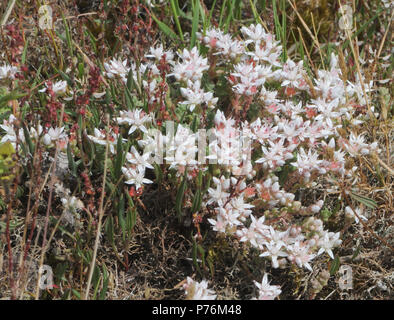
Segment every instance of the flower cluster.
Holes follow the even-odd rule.
[[[55,142],[60,144],[62,150],[64,147],[66,143],[67,145],[68,135],[64,131],[64,127],[48,127],[44,129],[42,125],[38,124],[37,128],[33,127],[34,126],[30,127],[27,133],[32,140],[36,141],[41,138],[42,143],[48,147],[55,146]],[[0,141],[1,143],[9,141],[16,148],[17,142],[21,143],[25,143],[25,135],[24,130],[20,127],[18,119],[12,114],[8,117],[8,120],[4,120],[3,124],[0,125],[0,128],[4,130],[5,134],[2,137]]]
[[[208,284],[206,280],[202,280],[201,282],[198,282],[189,277],[187,277],[186,281],[183,285],[183,289],[185,290],[186,298],[186,300],[215,300],[216,296],[214,291],[210,289],[208,289]]]
[[[71,191],[67,188],[66,188],[60,183],[55,184],[55,191],[62,203],[63,207],[63,218],[69,225],[75,226],[77,220],[78,222],[80,218],[79,213],[84,207],[84,205],[82,201],[76,197],[72,195],[70,195]]]
[[[256,286],[259,290],[259,292],[257,300],[273,300],[281,294],[281,290],[279,286],[274,285],[270,285],[268,282],[268,276],[265,272],[263,279],[261,283],[254,281],[254,282]]]
[[[364,77],[356,77],[354,82],[345,82],[336,56],[332,54],[329,70],[318,70],[314,79],[308,75],[302,61],[284,60],[280,43],[259,24],[241,28],[242,39],[212,28],[198,34],[202,48],[184,49],[176,54],[160,45],[151,48],[142,61],[114,58],[104,62],[104,76],[109,81],[120,81],[121,88],[127,87],[129,100],[143,95],[143,101],[114,109],[115,115],[108,128],[88,127],[86,133],[87,139],[97,145],[109,146],[112,163],[121,162],[119,169],[123,174],[124,183],[142,191],[154,182],[146,173],[164,160],[168,165],[165,170],[176,185],[185,176],[192,181],[199,174],[199,198],[193,206],[206,220],[209,227],[220,235],[230,236],[238,240],[261,257],[269,260],[273,268],[284,268],[288,264],[313,271],[313,261],[320,255],[325,254],[334,259],[333,250],[341,244],[340,233],[329,231],[318,216],[324,205],[324,200],[303,199],[297,192],[297,188],[313,188],[317,181],[333,184],[331,177],[341,178],[352,177],[357,169],[352,158],[369,155],[379,151],[377,142],[369,143],[357,126],[364,121],[365,114],[358,112],[358,105],[367,105],[370,84],[363,89]],[[35,140],[41,139],[46,147],[51,148],[61,141],[62,149],[73,137],[66,127],[27,128],[27,133]],[[12,115],[0,125],[4,133],[0,142],[25,143],[26,133],[17,124],[18,120]],[[205,279],[200,283],[188,277],[184,286],[188,299],[213,299],[217,296],[208,288]],[[281,294],[280,286],[269,285],[266,272],[261,283],[255,282],[259,291],[258,299],[274,299]],[[61,199],[69,220],[84,205],[66,190]],[[66,81],[58,81],[41,89],[41,93],[63,95],[70,90]],[[0,70],[0,79],[13,78],[18,70],[5,64]],[[346,215],[357,221],[365,218],[360,210],[346,207]],[[210,183],[202,195],[201,176]],[[182,196],[191,201],[191,192],[184,189]],[[208,133],[198,131],[198,124],[207,126]],[[118,155],[118,145],[124,146],[124,157]],[[176,125],[167,122],[172,112]],[[134,82],[135,90],[130,88],[129,81]],[[165,145],[166,155],[161,155]],[[221,88],[214,87],[220,82]]]
[[[10,79],[11,80],[15,79],[15,76],[19,70],[18,69],[17,67],[7,64],[3,64],[3,66],[0,66],[0,80],[6,79]]]

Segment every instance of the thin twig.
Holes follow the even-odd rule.
[[[384,244],[394,252],[394,247],[390,245],[387,241],[375,233],[373,229],[364,222],[362,218],[358,215],[356,211],[353,207],[349,198],[345,191],[344,193],[344,197],[347,203],[352,210],[353,212],[361,223],[373,236]]]
[[[41,254],[39,268],[41,270],[44,260],[47,249],[47,242],[46,238],[49,220],[49,214],[51,210],[51,205],[53,192],[53,188],[55,183],[56,177],[55,173],[57,157],[59,150],[59,145],[57,142],[54,159],[52,163],[52,167],[51,174],[52,174],[49,187],[49,194],[46,214],[45,221],[43,239]],[[37,280],[35,295],[35,299],[38,300],[39,298],[39,294],[41,278],[41,273],[40,271]],[[62,106],[59,123],[59,127],[62,127],[63,122],[64,108],[64,103]]]
[[[92,68],[96,67],[95,66],[95,65],[84,52],[80,47],[74,40],[73,43],[80,52],[82,55],[86,63]],[[109,85],[107,81],[106,81],[104,77],[101,77],[102,82],[108,87],[109,87]]]
[[[99,214],[99,221],[98,221],[96,237],[95,242],[92,259],[89,272],[88,281],[84,297],[85,300],[88,300],[89,296],[89,293],[91,285],[92,278],[95,267],[98,246],[101,232],[102,220],[104,213],[103,207],[104,205],[105,187],[107,171],[108,150],[109,148],[109,116],[107,113],[107,132],[106,143],[105,158],[103,178],[101,195],[100,199]]]
[[[394,170],[391,168],[385,163],[375,154],[375,157],[380,164],[388,171],[390,175],[394,176]]]
[[[377,118],[375,116],[371,109],[371,107],[369,101],[369,96],[367,96],[364,84],[362,77],[361,70],[359,62],[359,57],[356,51],[348,28],[344,28],[349,41],[352,53],[353,53],[354,59],[356,66],[356,68],[361,86],[366,103],[369,115],[371,119],[372,120]],[[343,12],[343,8],[341,2],[338,0],[342,12]]]
[[[390,29],[392,20],[394,15],[394,9],[392,13],[392,14],[389,20],[388,25],[386,29],[385,33],[383,37],[376,56],[374,62],[372,72],[371,74],[373,75],[375,71],[377,65],[378,59],[379,59],[387,36]]]
[[[300,37],[301,40],[306,53],[310,63],[311,63],[311,67],[312,67],[315,74],[317,74],[317,70],[311,58],[310,53],[309,53],[304,40],[302,34],[301,29],[298,27],[297,27]]]
[[[6,24],[11,13],[16,2],[16,0],[11,0],[12,2],[11,1],[6,12],[3,18],[0,26],[2,27]]]
[[[295,12],[300,20],[305,29],[310,36],[314,43],[318,49],[320,53],[321,57],[322,55],[319,42],[318,41],[309,28],[298,11],[296,7],[292,2],[293,1],[289,0],[288,1]]]

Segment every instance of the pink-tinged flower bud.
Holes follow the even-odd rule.
[[[323,222],[319,219],[316,219],[314,222],[314,223],[317,228],[321,228],[323,226]]]
[[[294,200],[295,196],[295,195],[291,193],[287,193],[285,196],[290,202]]]
[[[43,138],[43,143],[48,146],[49,145],[51,144],[51,138],[48,133],[46,133]]]
[[[310,247],[312,247],[316,246],[317,242],[316,240],[312,238],[313,239],[308,240],[310,241],[308,242]]]
[[[317,205],[312,205],[310,208],[313,213],[318,213],[319,212],[321,208]]]
[[[297,201],[294,201],[293,204],[293,209],[297,211],[300,210],[301,206],[301,202]]]
[[[280,258],[282,259],[278,259],[279,267],[281,269],[283,269],[287,267],[287,259],[285,258]]]

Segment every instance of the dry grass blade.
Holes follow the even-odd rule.
[[[15,5],[16,1],[17,0],[11,0],[11,2],[9,2],[7,9],[4,15],[0,25],[2,27],[6,24],[13,9]]]
[[[107,170],[108,155],[109,147],[109,131],[110,125],[109,120],[109,116],[107,113],[107,126],[106,143],[104,169],[103,175],[102,190],[100,198],[99,215],[99,219],[97,227],[96,237],[93,251],[92,260],[90,265],[88,279],[86,289],[84,296],[84,299],[87,300],[89,299],[89,293],[94,270],[95,269],[97,253],[98,248],[100,239],[102,223],[102,221],[104,214],[103,206],[104,206],[105,189]]]
[[[49,195],[46,213],[45,220],[43,239],[40,259],[39,266],[39,270],[41,270],[43,266],[44,262],[45,255],[49,246],[50,241],[47,242],[46,236],[47,236],[48,227],[49,219],[49,215],[51,210],[52,200],[53,191],[56,180],[56,176],[55,172],[56,168],[57,157],[59,150],[59,144],[56,144],[55,155],[52,165],[53,166],[49,169],[48,174],[51,170],[51,179],[49,183]],[[42,275],[40,271],[37,278],[37,281],[35,295],[35,299],[38,300],[39,298],[41,278]],[[64,105],[62,105],[60,116],[59,126],[61,127],[63,123]]]
[[[372,111],[371,109],[370,102],[370,98],[366,91],[365,86],[361,72],[360,64],[359,61],[359,57],[358,53],[357,53],[350,33],[349,28],[345,28],[345,31],[348,38],[353,55],[356,66],[356,68],[364,97],[365,97],[366,104],[368,109],[368,113],[371,119],[376,119],[376,117]],[[343,7],[340,1],[338,0],[339,5],[342,13],[344,12]]]

